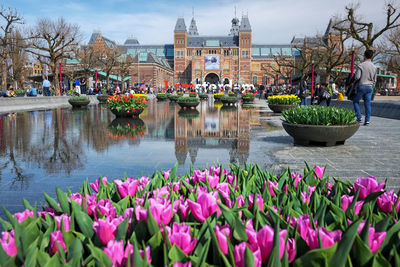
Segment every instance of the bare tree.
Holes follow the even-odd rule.
[[[125,87],[124,83],[124,79],[130,74],[130,70],[132,65],[134,62],[133,58],[131,55],[127,54],[124,54],[117,58],[117,64],[118,74],[120,75],[122,83],[121,90],[124,91]]]
[[[99,65],[99,61],[100,53],[92,46],[85,46],[80,48],[77,52],[78,58],[80,62],[79,63],[80,68],[81,68],[86,81],[88,82],[90,76],[95,68]]]
[[[1,86],[1,90],[5,91],[7,86],[7,81],[8,71],[10,66],[5,62],[9,59],[9,53],[8,48],[12,39],[12,34],[17,24],[23,24],[23,20],[22,16],[18,13],[16,9],[2,7],[1,5],[0,10],[1,25],[0,42],[0,58],[2,62],[1,67],[2,67],[1,72],[2,81]]]
[[[23,81],[25,69],[28,61],[27,54],[25,51],[26,43],[20,32],[16,30],[12,32],[11,36],[11,41],[8,47],[9,53],[9,58],[11,59],[12,63],[11,68],[12,66],[12,73],[11,77],[13,81],[17,81],[20,85],[21,86]]]
[[[399,28],[392,30],[388,36],[387,37],[388,45],[385,50],[388,56],[389,56],[387,61],[388,63],[388,69],[398,74],[400,74],[400,28]]]
[[[29,52],[36,56],[47,60],[51,71],[53,75],[54,83],[56,90],[56,95],[60,95],[60,83],[58,75],[59,71],[58,65],[65,59],[70,58],[78,45],[80,40],[80,35],[79,26],[75,24],[70,24],[61,18],[55,21],[45,18],[44,19],[40,19],[34,27],[30,29],[30,34],[32,38],[30,44]]]
[[[396,28],[400,26],[400,12],[397,7],[390,3],[385,4],[386,22],[382,28],[378,29],[374,28],[374,22],[367,22],[363,21],[356,13],[359,5],[353,6],[345,6],[346,14],[344,19],[334,26],[335,29],[345,32],[354,39],[362,43],[365,48],[373,50],[374,48],[374,42],[386,32],[389,30]]]
[[[99,59],[99,64],[102,69],[106,74],[107,84],[107,91],[109,88],[109,77],[111,73],[111,72],[117,65],[117,61],[119,57],[120,57],[122,53],[120,49],[117,47],[111,47],[113,48],[109,48],[102,50],[104,51],[100,51],[101,53]]]

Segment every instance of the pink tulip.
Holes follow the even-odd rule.
[[[98,192],[98,190],[100,178],[99,178],[95,180],[95,183],[90,183],[90,187],[96,192]],[[107,177],[105,177],[101,178],[101,179],[105,187],[107,184]]]
[[[235,178],[231,173],[227,173],[226,176],[227,180],[230,185],[234,185],[233,184]]]
[[[170,182],[169,186],[171,187],[171,191],[174,192],[178,193],[180,188],[180,182],[174,182],[171,184]]]
[[[147,217],[148,213],[147,209],[143,208],[139,206],[136,206],[135,213],[136,219],[137,221],[141,221],[143,220],[147,222]]]
[[[167,231],[168,237],[171,244],[173,246],[174,244],[179,248],[186,254],[188,255],[193,251],[196,246],[197,242],[197,238],[192,238],[190,234],[190,226],[188,225],[183,224],[179,225],[178,223],[174,222],[172,226],[172,229],[168,226],[165,227]]]
[[[209,172],[213,175],[215,175],[219,176],[221,171],[221,168],[217,166],[212,166],[209,168]],[[225,172],[225,171],[226,170],[222,171]]]
[[[220,226],[217,224],[215,228],[215,233],[218,241],[219,247],[224,254],[227,255],[228,253],[228,243],[227,238],[231,239],[231,231],[229,225],[221,226]]]
[[[382,190],[385,186],[385,182],[378,183],[375,177],[369,176],[368,176],[364,178],[360,177],[355,181],[354,185],[354,189],[355,193],[360,187],[359,199],[364,199],[370,194],[376,192],[382,191]]]
[[[217,202],[217,197],[213,196],[215,195],[211,193],[205,193],[198,191],[198,197],[196,202],[193,201],[189,199],[187,200],[188,202],[189,207],[193,215],[197,220],[201,222],[205,222],[207,218],[216,212],[219,213],[220,211]]]
[[[183,263],[179,262],[175,262],[173,265],[173,267],[192,267],[192,265],[190,261],[189,262]]]
[[[107,247],[104,248],[104,251],[108,256],[111,260],[113,264],[113,267],[120,267],[125,266],[127,262],[127,258],[125,256],[124,249],[124,245],[122,240],[120,241],[111,240],[107,243]]]
[[[294,173],[291,174],[293,179],[295,180],[294,183],[295,188],[297,188],[298,184],[301,180],[302,179],[302,175],[297,173],[292,172]]]
[[[183,200],[183,198],[178,201],[180,201],[179,208],[181,215],[182,220],[184,221],[186,218],[189,212],[189,206],[187,200]]]
[[[163,171],[163,175],[166,180],[170,179],[169,178],[169,177],[171,170],[167,170],[169,171],[164,172],[166,171]]]
[[[150,200],[149,198],[150,207],[150,211],[156,222],[159,226],[164,225],[168,225],[171,220],[172,216],[172,207],[169,199],[163,198],[156,198],[158,199],[151,198]]]
[[[310,229],[305,239],[302,235],[302,237],[310,248],[311,249],[315,249],[319,248],[319,245],[318,232],[320,237],[322,246],[324,248],[328,248],[335,244],[336,242],[340,241],[342,234],[341,230],[337,230],[330,232],[326,229],[322,227],[321,226],[318,230]]]
[[[167,186],[163,186],[163,187],[155,189],[154,191],[153,189],[153,197],[156,198],[169,198],[170,192],[170,188]]]
[[[260,211],[263,211],[263,206],[264,204],[262,196],[259,194],[257,194],[256,201],[256,203]],[[250,192],[249,199],[249,209],[251,209],[253,207],[254,195],[251,193]]]
[[[60,229],[61,225],[61,221],[63,222],[64,230],[65,231],[69,231],[70,229],[71,216],[70,218],[67,214],[63,214],[60,216],[54,216],[54,218],[56,221],[57,225],[57,229],[62,230]]]
[[[369,248],[371,249],[372,253],[374,253],[379,250],[385,238],[387,233],[385,232],[375,232],[375,228],[371,227],[369,229]]]
[[[116,215],[116,211],[114,206],[113,205],[112,201],[111,201],[108,199],[100,199],[97,205],[97,209],[99,212],[101,216],[105,216],[114,218]]]
[[[276,193],[275,195],[275,191],[278,191],[278,184],[277,182],[269,181],[268,182],[268,186],[269,192],[271,196],[271,197],[275,197]]]
[[[308,204],[310,203],[311,195],[310,195],[306,192],[301,192],[301,195],[303,203]]]
[[[10,257],[14,257],[17,253],[17,248],[14,235],[14,230],[12,230],[9,232],[6,231],[2,232],[2,238],[0,239],[0,243],[5,253],[7,253]]]
[[[311,196],[316,189],[316,188],[317,187],[308,185],[308,188],[310,196]]]
[[[381,195],[377,198],[377,202],[379,207],[383,212],[388,213],[392,213],[394,206],[396,212],[399,212],[400,208],[400,201],[398,201],[398,197],[394,192],[392,189],[390,192],[386,192]]]
[[[138,182],[140,190],[143,191],[146,186],[150,181],[151,180],[147,177],[140,177],[142,178],[138,179]]]
[[[134,250],[133,245],[129,244],[129,241],[126,248],[124,256],[126,259],[127,260],[130,254],[131,264],[131,266],[134,266],[134,261],[133,263],[134,255]],[[152,260],[151,257],[150,252],[150,248],[148,245],[145,250],[146,250],[147,261],[150,265]],[[145,259],[145,254],[144,250],[140,250],[138,251],[142,259]]]
[[[132,179],[132,177],[128,177],[125,181],[117,180],[114,181],[117,187],[117,189],[121,197],[124,198],[127,196],[135,197],[139,181],[135,179]]]
[[[232,208],[234,204],[234,203],[230,198],[230,193],[229,184],[225,182],[221,183],[219,183],[216,187],[217,190],[222,196],[225,200],[225,204],[230,208]]]
[[[29,217],[33,218],[34,216],[34,212],[27,209],[22,212],[16,213],[14,214],[16,217],[19,223],[22,223],[25,219]]]
[[[288,257],[288,261],[289,263],[293,262],[296,256],[296,243],[294,238],[288,238],[286,246],[287,253]]]
[[[249,245],[245,242],[242,242],[234,247],[234,252],[235,266],[238,267],[244,267],[245,265],[244,259],[245,255],[246,246],[248,246]],[[261,267],[262,262],[261,257],[260,249],[259,249],[255,252],[253,252],[254,260],[254,266],[259,267]]]
[[[79,204],[80,205],[82,205],[83,197],[80,193],[73,193],[73,195],[72,193],[70,197],[68,197],[68,198],[70,202],[73,200]]]
[[[313,175],[315,179],[320,179],[322,178],[324,173],[325,167],[315,166],[314,169],[315,174]],[[315,176],[316,175],[318,176]]]
[[[59,231],[52,232],[50,235],[50,244],[49,251],[51,255],[53,255],[59,251],[58,245],[60,245],[64,250],[66,254],[67,251],[66,246],[63,237],[62,232],[58,230]]]
[[[363,206],[364,202],[365,201],[357,201],[355,205],[355,209],[354,211],[356,215],[359,215],[359,213],[361,210]]]
[[[239,208],[243,206],[244,206],[245,202],[243,195],[239,195],[239,197],[237,197],[237,203]]]
[[[109,241],[114,239],[115,238],[116,230],[118,226],[124,218],[120,217],[116,218],[106,217],[108,218],[96,220],[93,224],[93,228],[97,235],[103,245],[106,245]]]
[[[347,195],[343,195],[341,198],[341,207],[345,212],[349,206],[352,202],[354,197],[352,196]]]
[[[274,232],[274,228],[266,224],[261,230],[259,230],[257,234],[257,238],[258,244],[261,250],[262,262],[266,262],[266,261],[269,256],[273,246]],[[280,238],[279,251],[280,258],[282,258],[285,250],[285,239],[287,232],[286,230],[280,230],[279,235]]]

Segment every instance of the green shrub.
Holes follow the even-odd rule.
[[[237,101],[237,97],[235,96],[222,96],[221,99],[221,101],[231,102],[235,102]]]
[[[88,97],[80,96],[75,96],[77,97],[72,97],[68,100],[75,101],[89,101],[89,98]]]
[[[302,107],[299,107],[282,111],[282,114],[286,122],[294,124],[320,125],[347,125],[355,123],[355,113],[349,109],[345,109],[333,107],[317,106],[306,106]]]
[[[25,90],[23,89],[19,90],[15,90],[14,93],[17,94],[25,94]]]
[[[180,102],[199,102],[199,99],[196,97],[179,97],[178,100]]]

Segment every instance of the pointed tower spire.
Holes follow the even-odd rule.
[[[188,33],[189,36],[197,36],[199,35],[196,23],[194,16],[194,6],[192,9],[192,18]]]
[[[236,7],[235,5],[234,13],[234,17],[231,22],[232,22],[232,27],[231,27],[229,36],[238,36],[239,34],[239,20],[236,15]]]
[[[186,27],[185,22],[183,17],[179,17],[177,20],[175,27],[174,32],[186,32]]]

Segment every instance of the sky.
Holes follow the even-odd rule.
[[[3,0],[3,6],[16,8],[23,17],[27,26],[33,25],[39,18],[46,17],[53,19],[64,17],[68,22],[79,25],[82,33],[82,44],[87,43],[93,31],[100,31],[102,35],[121,44],[130,36],[136,37],[141,44],[160,44],[173,43],[173,32],[176,21],[179,16],[184,16],[187,29],[189,27],[193,10],[200,35],[228,35],[231,25],[231,21],[234,16],[236,6],[236,14],[239,19],[244,15],[248,15],[252,29],[253,44],[288,44],[295,35],[312,35],[324,33],[330,18],[335,15],[344,15],[346,5],[360,3],[359,14],[364,18],[378,25],[382,25],[385,19],[384,8],[385,0],[361,0],[357,1],[345,0],[236,0],[232,1],[224,0],[171,0],[167,1],[153,0],[142,1],[132,0],[82,0],[78,1],[40,0]]]

